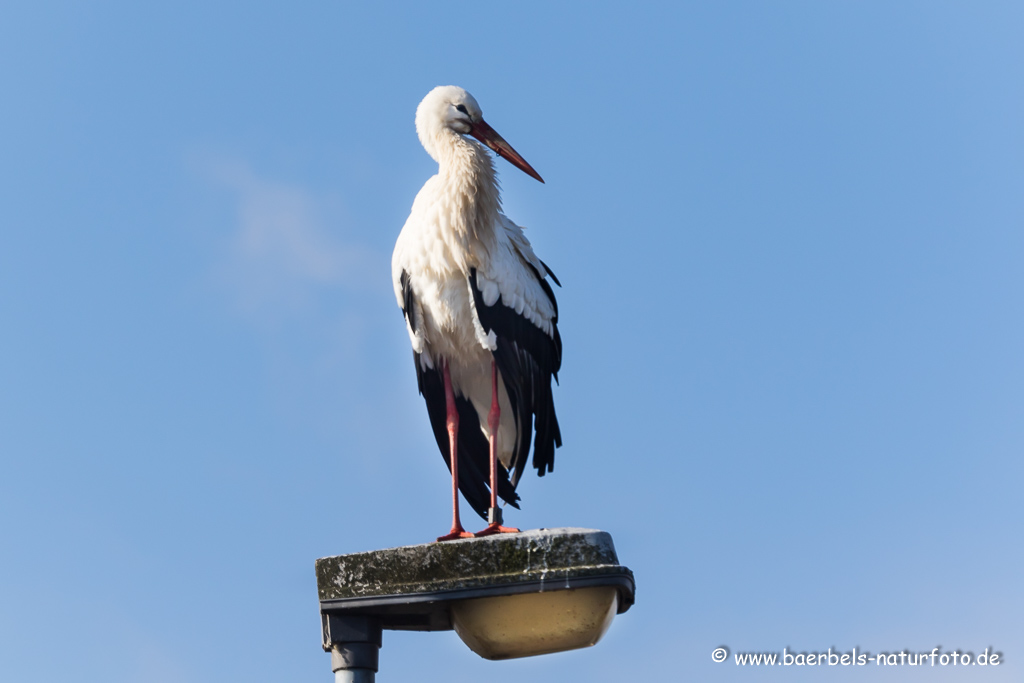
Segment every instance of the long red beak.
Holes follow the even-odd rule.
[[[527,161],[510,146],[497,132],[482,119],[471,126],[470,134],[485,144],[499,156],[504,158],[521,170],[542,183],[545,182]]]

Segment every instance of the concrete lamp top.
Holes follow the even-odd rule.
[[[574,528],[537,530],[358,553],[319,559],[316,563],[318,589],[322,615],[362,615],[378,619],[385,629],[420,630],[446,630],[452,628],[450,606],[452,602],[476,598],[613,585],[618,591],[617,612],[623,613],[633,604],[635,587],[632,571],[619,564],[610,534],[602,531]]]

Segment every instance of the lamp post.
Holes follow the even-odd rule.
[[[324,649],[332,653],[332,666],[338,683],[373,683],[384,630],[440,631],[454,629],[473,651],[487,659],[504,659],[549,653],[593,645],[601,638],[616,614],[627,611],[634,601],[635,585],[632,572],[618,562],[610,534],[592,529],[546,529],[321,558],[316,564]]]

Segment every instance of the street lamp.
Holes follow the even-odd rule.
[[[454,629],[475,653],[489,659],[525,657],[594,645],[607,630],[615,614],[627,611],[634,601],[635,586],[632,572],[618,562],[610,534],[601,531],[566,528],[546,529],[323,558],[316,562],[324,649],[330,651],[337,682],[371,683],[377,670],[383,629],[433,631]]]

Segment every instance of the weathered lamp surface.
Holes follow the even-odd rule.
[[[626,611],[634,601],[633,573],[619,564],[610,535],[593,529],[547,529],[391,549],[319,559],[316,564],[321,610],[324,621],[325,649],[331,649],[330,620],[361,616],[377,619],[384,629],[421,630],[455,630],[473,650],[485,658],[499,659],[547,653],[593,645],[607,629],[614,615]]]

